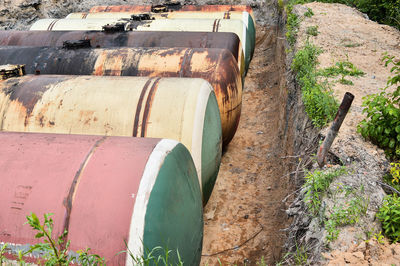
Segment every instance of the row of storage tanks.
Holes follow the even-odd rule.
[[[232,140],[239,122],[244,79],[254,50],[255,40],[255,25],[251,7],[229,5],[201,6],[172,4],[156,6],[95,6],[87,13],[73,13],[62,19],[43,19],[35,22],[28,31],[0,31],[0,59],[2,80],[0,84],[0,224],[0,243],[9,243],[11,253],[35,243],[34,234],[25,223],[25,216],[31,212],[39,214],[54,212],[55,236],[67,229],[72,251],[90,247],[91,251],[105,257],[110,265],[133,264],[126,254],[115,255],[128,247],[135,256],[141,256],[154,247],[159,246],[178,251],[186,265],[198,265],[201,257],[203,230],[202,210],[210,196],[219,170],[222,148]],[[176,252],[171,252],[172,259],[177,260]]]

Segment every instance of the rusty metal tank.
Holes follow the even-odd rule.
[[[0,46],[30,46],[73,47],[85,46],[94,48],[107,47],[164,47],[171,48],[175,47],[190,48],[209,48],[226,49],[230,51],[238,63],[238,66],[243,78],[245,69],[244,57],[240,41],[236,34],[227,32],[220,33],[210,32],[181,32],[155,31],[143,32],[139,31],[133,32],[129,31],[109,33],[94,31],[0,31]]]
[[[242,91],[241,77],[235,60],[228,50],[219,49],[162,48],[136,48],[82,49],[65,49],[54,47],[0,47],[0,64],[25,64],[27,73],[32,75],[38,71],[43,74],[91,75],[122,76],[185,77],[203,78],[212,85],[219,105],[222,124],[223,144],[227,145],[234,135],[238,125],[241,111]]]
[[[242,21],[232,19],[228,20],[224,19],[170,19],[148,20],[121,20],[116,18],[114,19],[42,19],[38,20],[31,26],[30,30],[64,31],[77,30],[95,30],[99,31],[103,30],[110,31],[178,31],[201,32],[231,32],[237,34],[241,42],[242,47],[245,59],[246,67],[249,65],[254,51],[254,43],[252,43],[251,35],[247,30],[246,26]]]
[[[19,250],[27,251],[31,245],[38,243],[34,231],[26,223],[26,216],[33,212],[43,221],[43,214],[52,213],[54,238],[67,230],[67,240],[71,241],[70,249],[73,256],[76,251],[91,248],[90,252],[104,256],[108,265],[134,265],[127,253],[117,254],[127,249],[124,240],[132,253],[140,258],[145,248],[167,247],[174,252],[169,253],[172,264],[178,262],[176,249],[187,265],[199,265],[201,256],[203,229],[201,194],[193,161],[186,147],[175,140],[143,138],[49,134],[19,133],[0,132],[0,170],[1,176],[0,197],[0,222],[1,226],[0,245],[8,242],[8,257]],[[156,250],[156,257],[161,252]]]
[[[160,5],[126,5],[94,6],[88,11],[92,13],[97,12],[133,12],[137,13],[148,12],[177,12],[186,11],[209,12],[224,12],[235,11],[248,12],[253,19],[254,25],[256,20],[255,19],[253,11],[250,6],[242,5],[183,5],[179,3],[168,3]]]
[[[26,75],[26,76],[10,78],[0,81],[0,130],[4,131],[100,135],[166,138],[173,139],[183,143],[191,153],[196,167],[203,194],[204,202],[208,200],[215,182],[220,166],[222,137],[218,106],[213,90],[209,83],[203,79],[187,78],[114,77],[80,76],[40,75]]]
[[[251,42],[254,46],[256,37],[256,32],[255,25],[252,18],[248,12],[244,11],[236,11],[216,12],[210,11],[206,12],[200,11],[170,11],[162,12],[161,11],[145,13],[145,15],[149,15],[153,19],[217,19],[232,19],[241,20],[246,26],[247,31],[250,34]],[[105,18],[134,19],[143,18],[143,14],[139,12],[95,12],[93,13],[82,12],[78,13],[71,13],[65,18],[70,19],[92,19]]]

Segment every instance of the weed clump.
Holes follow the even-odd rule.
[[[292,69],[298,73],[296,77],[301,87],[302,93],[302,98],[308,115],[316,127],[322,127],[334,118],[339,104],[333,96],[333,92],[326,84],[318,82],[318,74],[316,68],[318,62],[317,58],[321,51],[321,50],[307,40],[304,47],[297,52],[292,63]]]

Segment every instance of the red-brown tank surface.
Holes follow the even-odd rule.
[[[8,47],[0,47],[0,64],[26,64],[26,74],[35,74],[38,70],[42,74],[85,75],[112,76],[180,77],[202,78],[208,81],[213,87],[218,103],[222,125],[223,144],[227,145],[234,136],[240,119],[242,96],[242,83],[240,73],[235,60],[230,52],[224,49],[154,48],[82,49],[64,49],[57,47]]]
[[[239,64],[244,63],[241,44],[239,38],[236,34],[227,32],[182,32],[158,31],[154,32],[150,31],[146,32],[118,32],[110,33],[91,31],[0,31],[0,46],[54,46],[63,47],[65,42],[75,43],[81,40],[90,40],[90,46],[94,48],[111,47],[164,47],[171,48],[175,47],[192,48],[209,48],[226,49],[230,51]]]
[[[201,195],[196,173],[190,154],[182,144],[171,140],[117,137],[46,134],[8,133],[1,132],[0,137],[0,171],[1,175],[0,198],[0,223],[1,227],[0,244],[8,243],[8,256],[39,242],[35,237],[35,233],[26,223],[26,216],[33,212],[38,215],[42,222],[44,213],[53,213],[54,226],[53,233],[55,238],[67,229],[67,240],[71,241],[70,249],[72,252],[91,248],[91,252],[104,256],[108,265],[133,265],[127,253],[117,254],[126,249],[124,240],[135,256],[143,256],[143,246],[151,249],[157,246],[168,246],[172,250],[178,250],[182,259],[190,265],[198,265],[200,261],[203,228]],[[176,252],[171,254],[172,264],[177,262]]]
[[[242,5],[198,5],[200,6],[192,5],[168,4],[166,5],[159,5],[155,6],[149,5],[136,5],[102,6],[95,6],[91,8],[89,12],[151,12],[180,11],[201,11],[205,12],[209,11],[213,12],[236,11],[245,11],[249,13],[253,18],[253,11],[250,6]]]

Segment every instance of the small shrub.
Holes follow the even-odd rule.
[[[306,174],[305,178],[306,182],[303,186],[305,189],[305,201],[307,204],[308,208],[313,215],[318,215],[321,205],[321,200],[322,194],[326,192],[330,185],[333,180],[337,177],[347,173],[346,167],[341,167],[336,169],[323,171],[319,170],[315,170],[314,172],[310,172]]]
[[[382,227],[386,236],[390,238],[394,242],[400,242],[400,197],[395,194],[386,196],[384,200],[383,205],[379,210],[377,214],[378,219],[382,222]]]
[[[7,261],[4,255],[6,251],[8,245],[6,244],[8,243],[6,243],[2,245],[0,249],[0,265],[3,265],[3,261],[5,263]]]
[[[288,14],[286,26],[286,37],[289,44],[289,45],[293,46],[295,44],[299,26],[299,19],[297,15],[293,13],[292,12],[292,8],[290,5],[288,8]]]
[[[340,75],[342,77],[338,80],[340,84],[346,85],[354,85],[352,81],[345,79],[346,76],[350,76],[355,77],[363,76],[366,74],[365,73],[354,66],[355,65],[347,60],[345,61],[340,61],[335,64],[335,66],[330,67],[323,69],[318,72],[318,75],[325,77],[336,77]]]
[[[307,8],[307,10],[304,14],[305,17],[312,17],[314,14],[312,9],[311,8]]]
[[[306,29],[306,34],[313,36],[317,36],[319,32],[318,31],[318,26],[311,26]]]
[[[368,116],[358,124],[358,132],[360,132],[364,138],[369,140],[383,149],[388,157],[394,159],[400,159],[400,75],[400,61],[395,61],[393,57],[385,56],[384,59],[386,61],[385,65],[393,64],[394,65],[391,69],[391,73],[395,74],[395,76],[388,79],[387,86],[380,91],[379,93],[366,96],[364,99],[362,106],[364,107],[363,112]],[[397,84],[397,88],[392,92],[387,92],[387,88]]]
[[[365,215],[367,211],[369,203],[369,199],[366,199],[361,196],[357,195],[353,197],[343,205],[334,206],[331,214],[328,218],[327,222],[325,223],[325,227],[328,233],[326,239],[330,241],[336,240],[340,231],[339,226],[352,225],[358,223],[359,219],[360,219],[361,215]]]
[[[394,184],[400,184],[400,163],[390,163],[391,167],[390,172],[391,178],[392,176],[392,181],[390,181]]]
[[[322,51],[314,45],[307,41],[304,47],[297,52],[293,60],[292,69],[298,73],[296,77],[301,87],[302,93],[302,97],[306,112],[316,127],[322,127],[334,118],[339,104],[333,96],[332,91],[326,84],[319,83],[317,79],[317,72],[316,67],[318,63],[317,58]]]

